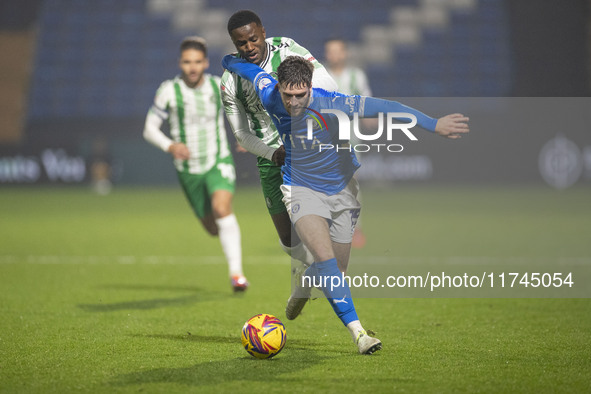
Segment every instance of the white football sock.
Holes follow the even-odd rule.
[[[349,331],[351,335],[354,342],[356,342],[358,334],[361,332],[365,332],[359,320],[355,320],[347,324],[347,328]]]
[[[290,247],[283,245],[281,241],[280,242],[281,248],[289,255],[293,258],[303,263],[308,266],[314,263],[314,259],[312,255],[302,242],[294,246]]]
[[[242,266],[241,237],[240,228],[234,214],[229,215],[219,219],[215,219],[215,222],[218,228],[218,231],[220,242],[228,263],[230,276],[239,275],[243,275]]]

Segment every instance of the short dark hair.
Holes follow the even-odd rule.
[[[301,86],[310,87],[312,84],[312,79],[314,70],[314,66],[310,61],[298,56],[287,56],[280,64],[277,70],[277,79],[280,84],[285,84],[289,86],[295,86],[299,87]]]
[[[207,47],[206,40],[201,37],[195,36],[191,36],[183,39],[180,45],[180,53],[188,49],[194,49],[203,52],[204,56],[207,57]]]
[[[241,10],[234,13],[230,18],[227,25],[227,28],[229,35],[234,29],[254,23],[257,25],[262,27],[262,22],[258,15],[254,12],[250,10]]]

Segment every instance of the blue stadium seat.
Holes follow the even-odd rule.
[[[145,0],[45,0],[39,16],[39,31],[31,86],[29,116],[33,118],[63,116],[143,116],[160,81],[177,74],[178,45],[187,32],[175,31],[170,14],[149,14]],[[506,27],[508,23],[503,3],[496,0],[478,0],[475,10],[456,10],[451,13],[449,27],[422,30],[422,40],[418,46],[395,47],[395,63],[386,65],[368,65],[367,70],[373,90],[378,95],[418,96],[423,95],[501,95],[509,90],[511,70],[511,54]],[[323,59],[324,39],[339,36],[354,43],[360,43],[362,29],[367,26],[388,26],[391,8],[401,6],[419,7],[424,3],[419,0],[375,0],[361,7],[357,0],[306,0],[282,5],[279,10],[275,0],[260,0],[255,10],[261,17],[270,36],[279,35],[289,36],[308,48],[319,59]],[[239,0],[229,0],[223,3],[203,2],[206,9],[224,10],[229,14],[245,7]],[[211,72],[218,74],[222,71],[218,60],[223,54],[223,48],[210,48]]]

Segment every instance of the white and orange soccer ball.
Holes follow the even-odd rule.
[[[266,314],[258,314],[249,319],[244,325],[242,329],[242,333],[241,337],[243,346],[248,353],[257,358],[262,359],[270,358],[278,354],[283,348],[286,342],[286,331],[284,326],[278,318],[272,315]]]

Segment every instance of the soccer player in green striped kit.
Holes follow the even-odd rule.
[[[240,229],[231,204],[235,186],[235,170],[225,131],[220,90],[220,78],[204,72],[209,65],[205,40],[199,37],[188,37],[180,44],[180,55],[179,66],[182,74],[162,83],[156,93],[153,104],[148,112],[143,133],[145,139],[157,147],[173,156],[179,180],[185,194],[194,212],[208,233],[219,237],[222,248],[228,263],[231,283],[234,291],[244,291],[249,285],[243,273]],[[164,120],[169,122],[171,139],[162,132],[161,127]]]
[[[275,126],[269,115],[263,107],[252,83],[226,70],[222,76],[221,86],[224,109],[233,132],[237,140],[243,148],[257,156],[257,164],[263,192],[268,211],[278,234],[281,248],[294,259],[308,265],[314,262],[311,254],[305,247],[295,232],[283,201],[280,187],[283,183],[281,169],[285,156],[285,150]],[[338,87],[321,63],[317,61],[307,49],[296,43],[293,39],[285,37],[266,37],[266,33],[259,16],[251,10],[241,10],[234,13],[228,21],[227,30],[236,49],[242,58],[261,67],[267,72],[274,74],[282,60],[291,55],[303,57],[314,64],[313,85],[332,92]]]

